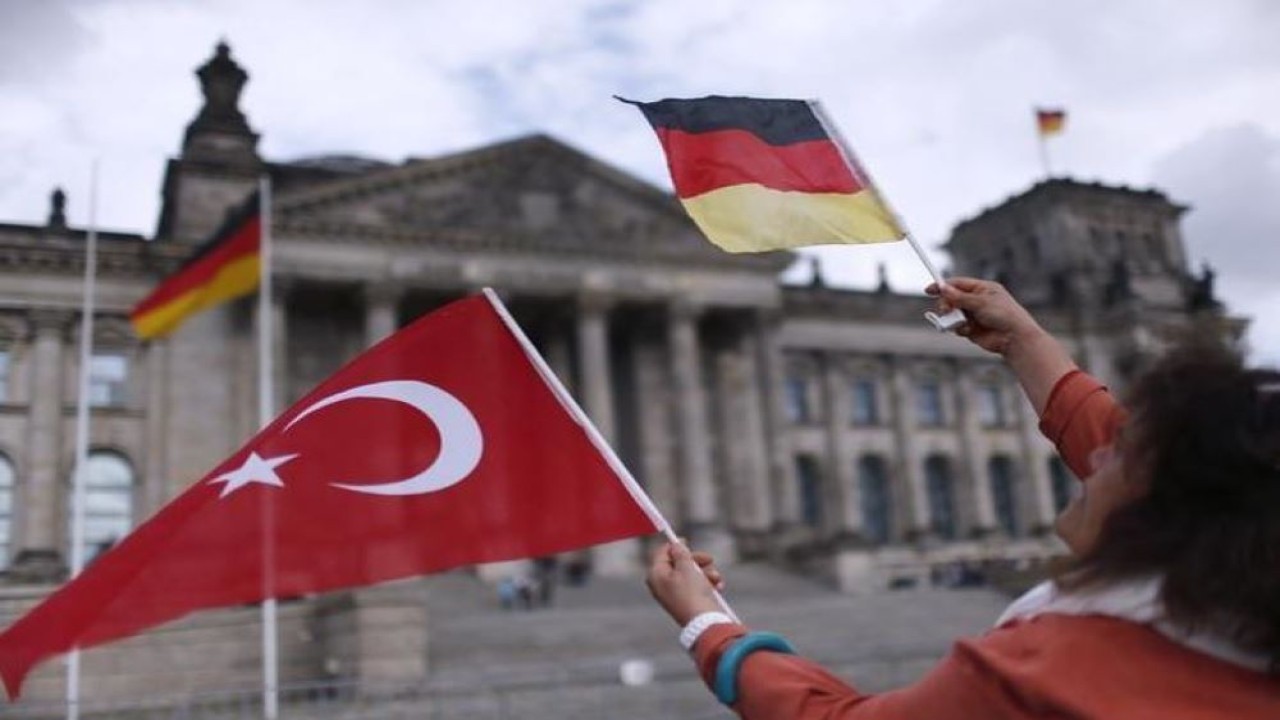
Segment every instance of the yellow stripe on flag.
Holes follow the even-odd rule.
[[[252,293],[258,287],[260,270],[260,256],[256,253],[237,258],[223,266],[209,281],[134,319],[135,332],[144,340],[169,333],[189,316],[219,303]]]
[[[872,191],[864,190],[854,194],[834,193],[810,193],[773,190],[754,183],[726,187],[682,200],[686,210],[706,236],[716,245],[731,253],[755,252],[824,244],[859,244],[889,242],[902,239],[905,235],[893,215]]]

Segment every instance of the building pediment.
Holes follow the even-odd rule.
[[[534,251],[561,250],[634,257],[639,252],[650,257],[675,257],[718,264],[724,262],[775,269],[786,265],[789,255],[730,256],[707,243],[671,195],[548,137],[539,134],[441,158],[419,160],[279,195],[276,204],[277,221],[286,232],[312,233],[340,227],[344,236],[415,238],[424,243],[451,241]]]

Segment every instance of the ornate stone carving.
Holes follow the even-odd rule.
[[[196,71],[205,102],[196,118],[187,129],[188,135],[208,130],[244,134],[251,134],[246,118],[238,106],[239,96],[249,76],[231,57],[229,45],[224,41],[217,44],[214,56]]]
[[[57,187],[52,192],[50,198],[50,210],[46,225],[50,231],[65,231],[67,227],[65,208],[66,202],[66,194],[61,187]]]

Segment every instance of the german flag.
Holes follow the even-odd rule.
[[[223,302],[252,293],[259,285],[261,236],[261,212],[259,195],[255,192],[244,204],[232,212],[213,236],[196,250],[185,263],[133,309],[129,318],[139,338],[149,339],[169,334],[190,316]]]
[[[676,193],[690,216],[711,242],[730,252],[755,252],[812,245],[887,242],[901,239],[906,234],[852,157],[847,156],[812,101],[712,96],[698,99],[669,99],[648,103],[619,99],[639,107],[655,130],[666,156]]]
[[[1041,136],[1045,137],[1057,134],[1063,131],[1065,125],[1066,111],[1059,109],[1044,109],[1036,108],[1036,114],[1037,128]]]

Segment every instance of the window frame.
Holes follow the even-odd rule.
[[[858,459],[856,469],[864,538],[872,544],[883,545],[892,542],[894,525],[893,518],[894,507],[889,469],[889,464],[883,455],[869,452]],[[873,507],[868,490],[873,484],[879,488],[876,496],[881,501]],[[873,526],[878,532],[872,531]],[[879,521],[873,521],[878,517]]]

